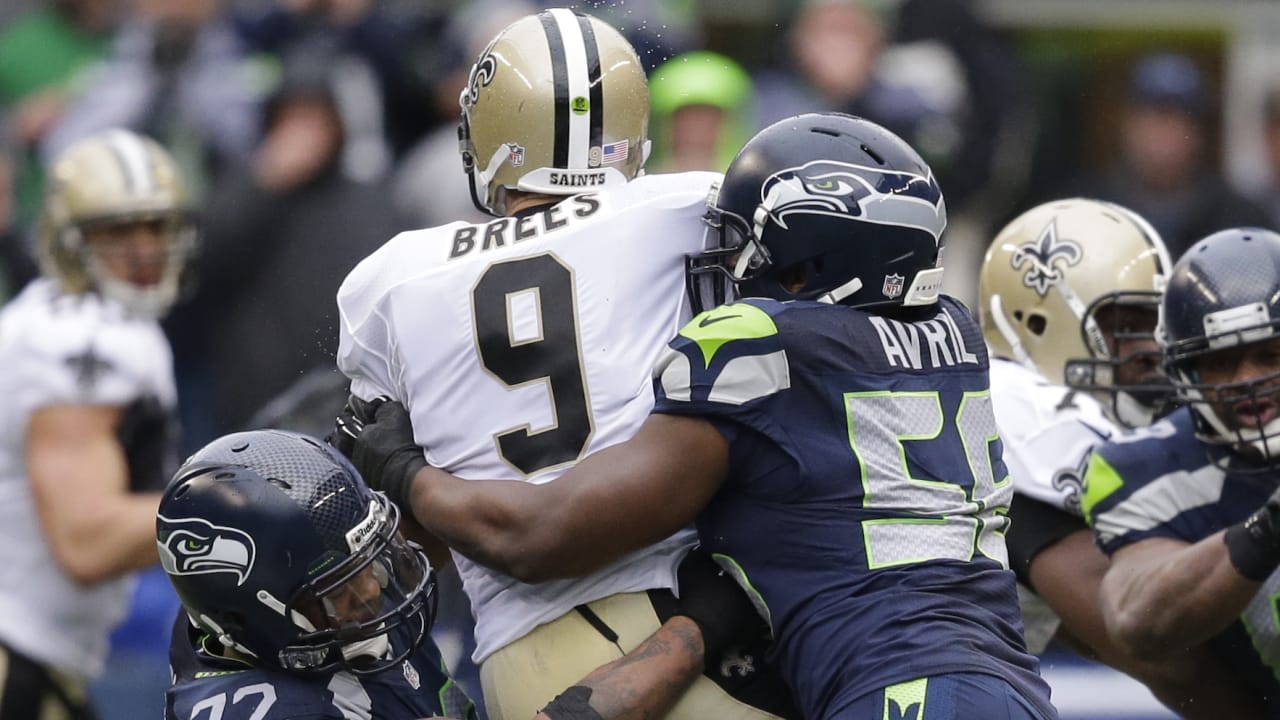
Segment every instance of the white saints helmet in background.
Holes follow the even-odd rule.
[[[464,166],[470,177],[473,201],[480,210],[497,215],[505,214],[505,191],[512,190],[559,195],[568,195],[627,182],[639,174],[648,155],[649,93],[644,69],[633,47],[616,29],[598,19],[565,9],[552,9],[519,19],[498,34],[474,65],[460,99],[462,118],[459,134]]]
[[[1164,409],[1171,395],[1167,381],[1159,370],[1160,358],[1154,337],[1157,308],[1171,262],[1160,236],[1144,219],[1119,205],[1090,199],[1074,198],[1045,203],[1023,213],[1002,229],[986,252],[979,279],[979,320],[993,355],[1016,361],[1054,382],[1097,396],[1112,419],[1130,427],[1146,425]]]
[[[112,129],[77,141],[56,158],[49,173],[39,231],[39,256],[44,274],[58,281],[66,293],[96,292],[123,304],[132,314],[160,318],[177,299],[180,277],[195,244],[195,231],[177,166],[171,155],[155,141],[126,130]]]

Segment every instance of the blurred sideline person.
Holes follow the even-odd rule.
[[[0,454],[0,520],[9,538],[0,551],[0,684],[5,718],[95,717],[84,696],[87,682],[103,670],[111,628],[125,616],[131,592],[130,572],[157,561],[152,531],[160,488],[177,463],[174,383],[170,349],[156,321],[172,304],[195,234],[172,157],[152,140],[121,130],[109,130],[75,143],[56,159],[49,173],[38,241],[43,277],[32,282],[0,312],[0,386],[11,407],[4,420],[6,442]]]
[[[338,451],[308,436],[276,429],[235,433],[216,439],[187,460],[165,492],[156,520],[156,542],[162,563],[186,610],[175,625],[170,657],[175,679],[167,695],[166,719],[185,720],[210,710],[225,720],[286,720],[292,718],[370,718],[405,720],[430,717],[476,718],[475,707],[450,677],[429,634],[437,603],[435,575],[420,546],[405,539],[414,529],[400,525],[398,508],[370,489]],[[634,653],[577,683],[604,718],[636,717],[630,713],[660,713],[674,698],[671,676],[702,665],[702,637],[687,607]],[[568,692],[537,716],[538,720],[575,720],[579,700]],[[737,618],[754,618],[754,609],[727,576],[715,594],[735,601]]]
[[[684,288],[685,256],[703,248],[705,197],[718,175],[706,172],[639,177],[648,153],[649,96],[643,68],[634,50],[615,29],[596,19],[561,8],[519,18],[500,33],[478,58],[461,97],[463,159],[476,206],[498,218],[484,225],[460,222],[400,234],[356,267],[339,289],[339,367],[350,379],[355,404],[383,395],[405,403],[434,464],[473,478],[501,477],[538,484],[551,482],[585,454],[631,437],[653,405],[648,375],[668,339],[691,316]],[[476,621],[475,634],[486,712],[494,720],[527,719],[582,676],[632,650],[673,614],[678,566],[696,540],[693,528],[676,529],[585,578],[530,585],[461,556],[455,557]],[[786,688],[757,661],[761,650],[747,650],[748,658],[724,664],[709,656],[706,670],[671,712],[671,718],[764,718],[788,711]]]
[[[1166,369],[1184,406],[1148,429],[1098,446],[1089,460],[1082,506],[1100,547],[1112,559],[1101,587],[1102,613],[1115,644],[1135,657],[1157,661],[1184,648],[1202,648],[1224,663],[1246,688],[1242,701],[1265,709],[1256,717],[1280,715],[1280,687],[1274,670],[1280,666],[1280,634],[1274,602],[1280,585],[1280,495],[1275,478],[1280,465],[1280,334],[1280,234],[1259,228],[1234,228],[1211,234],[1192,246],[1172,269],[1160,309],[1158,333]]]
[[[708,310],[683,327],[653,371],[657,405],[633,438],[585,458],[554,483],[469,482],[427,466],[417,442],[431,434],[404,427],[405,408],[385,401],[355,443],[356,464],[431,531],[476,560],[535,582],[590,572],[695,520],[705,550],[737,575],[773,631],[770,658],[777,661],[806,718],[1057,718],[1034,657],[1027,653],[1003,540],[1012,488],[1000,452],[988,386],[988,363],[979,328],[960,303],[939,293],[943,273],[939,262],[946,212],[942,194],[925,161],[901,139],[872,122],[841,114],[810,114],[784,120],[762,131],[745,145],[705,210],[720,246],[691,260],[690,283],[702,306],[726,296],[730,282],[745,300]]]
[[[694,51],[671,58],[655,69],[650,79],[653,119],[654,152],[648,168],[656,173],[692,170],[713,170],[722,173],[755,128],[755,113],[752,80],[745,70],[731,58],[711,51]]]
[[[1188,717],[1217,717],[1229,707],[1240,717],[1253,717],[1236,704],[1242,696],[1221,665],[1199,655],[1172,653],[1157,663],[1142,663],[1122,651],[1106,633],[1098,593],[1108,560],[1097,548],[1079,507],[1084,466],[1092,447],[1131,428],[1148,426],[1168,405],[1172,391],[1159,368],[1159,349],[1155,343],[1156,309],[1172,262],[1158,234],[1143,219],[1116,204],[1073,197],[1049,202],[1028,210],[1000,231],[988,250],[979,276],[980,322],[991,353],[992,400],[1015,492],[1009,515],[1013,526],[1006,538],[1012,568],[1018,575],[1028,647],[1038,655],[1054,636],[1077,650],[1142,679],[1165,704]]]

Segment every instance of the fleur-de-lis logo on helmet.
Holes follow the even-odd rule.
[[[1011,265],[1016,270],[1027,264],[1028,268],[1022,279],[1024,285],[1035,290],[1041,297],[1045,296],[1051,287],[1062,280],[1064,268],[1078,264],[1084,255],[1081,247],[1073,241],[1058,238],[1055,223],[1050,223],[1035,240],[1029,241],[1017,247],[1011,258]]]
[[[496,42],[496,38],[485,51],[470,72],[466,90],[464,94],[465,104],[469,107],[474,105],[478,99],[481,86],[487,87],[491,83],[497,68],[497,63],[492,51],[493,46]]]

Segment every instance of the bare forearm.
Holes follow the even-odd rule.
[[[54,554],[60,565],[76,582],[87,585],[98,583],[153,564],[158,560],[155,539],[155,517],[160,495],[153,493],[130,493],[110,498],[107,502],[85,510],[74,524],[68,524],[57,538],[50,538]]]
[[[1153,659],[1173,650],[1201,644],[1234,621],[1257,592],[1260,584],[1244,578],[1231,566],[1221,532],[1192,545],[1180,544],[1165,540],[1147,540],[1131,548],[1133,561],[1123,561],[1118,554],[1102,586],[1102,605],[1108,628],[1124,650],[1140,658]],[[1138,546],[1161,542],[1152,552]]]
[[[589,693],[588,705],[603,720],[651,720],[664,717],[701,672],[703,664],[703,642],[698,626],[687,617],[677,616],[667,621],[656,633],[627,655],[594,671],[577,684],[576,688],[585,688]],[[552,711],[537,715],[537,720],[556,720],[556,712]]]
[[[479,563],[517,578],[521,578],[521,562],[526,552],[528,538],[536,531],[538,517],[531,493],[537,490],[536,486],[514,481],[472,481],[462,480],[438,469],[427,467],[418,472],[410,492],[410,502],[414,519],[427,530],[459,553]]]
[[[465,481],[438,470],[424,468],[416,474],[409,496],[414,515],[425,527],[463,555],[528,583],[587,574],[630,552],[661,540],[690,523],[719,485],[723,472],[720,466],[676,461],[666,457],[672,431],[659,421],[655,439],[638,445],[636,441],[649,438],[644,429],[633,440],[589,456],[559,479],[540,485],[511,481]],[[724,441],[715,429],[707,425],[715,440]]]

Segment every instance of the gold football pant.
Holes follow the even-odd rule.
[[[670,614],[660,609],[670,594],[664,591],[624,593],[597,600],[541,626],[488,656],[480,668],[486,710],[490,720],[528,720],[559,694],[597,668],[615,660],[639,645],[661,626],[659,612],[665,617]],[[763,647],[750,650],[697,679],[666,717],[675,720],[761,720],[794,716],[788,690],[772,670],[763,665]],[[607,632],[617,636],[616,643],[606,637]]]
[[[86,684],[36,662],[0,644],[0,718],[7,720],[94,720],[98,717],[88,703]]]

